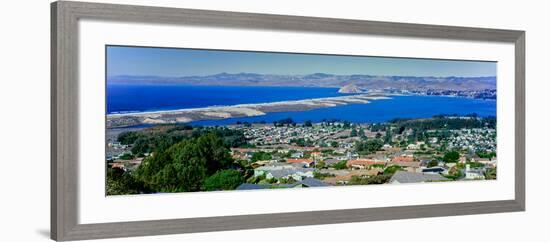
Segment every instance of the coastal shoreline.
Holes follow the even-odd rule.
[[[281,101],[265,103],[243,104],[224,106],[215,106],[199,108],[194,108],[171,110],[152,111],[129,113],[107,114],[107,128],[124,127],[145,124],[163,124],[186,123],[204,120],[215,120],[232,118],[260,116],[275,112],[305,111],[322,108],[327,108],[351,104],[367,104],[375,100],[391,99],[391,95],[373,94],[359,94],[355,95],[339,96],[287,101]]]

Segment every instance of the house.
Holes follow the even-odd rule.
[[[116,168],[120,169],[125,170],[125,163],[121,162],[115,162],[111,164],[111,168],[115,169]]]
[[[377,154],[368,155],[364,158],[369,159],[370,159],[374,160],[378,162],[389,162],[390,160],[385,154],[381,153],[377,153]]]
[[[476,180],[485,179],[484,173],[482,169],[471,169],[469,164],[466,164],[466,166],[464,172],[465,178],[463,179],[472,180]]]
[[[337,170],[333,172],[335,173],[330,173],[337,175],[333,177],[328,177],[323,180],[323,182],[330,184],[336,185],[337,184],[347,184],[354,176],[367,177],[374,176],[383,173],[384,169],[380,168],[372,168],[368,170],[364,169],[358,170]]]
[[[410,156],[395,156],[397,157],[393,157],[391,161],[390,160],[389,165],[395,165],[407,168],[412,168],[409,170],[415,170],[415,169],[420,167],[421,163],[422,162],[416,161],[415,162],[414,157]]]
[[[305,155],[304,154],[302,151],[299,151],[295,152],[291,154],[291,158],[295,158],[296,159],[301,158]]]
[[[124,149],[128,148],[128,145],[124,145],[120,142],[111,142],[113,143],[109,142],[107,146],[111,148],[118,149]]]
[[[339,162],[339,160],[332,158],[326,158],[328,159],[324,159],[323,162],[328,166],[330,166]]]
[[[416,168],[420,167],[420,162],[414,162],[416,161],[408,162],[396,162],[392,161],[388,163],[391,165],[395,165],[403,167],[407,167]]]
[[[317,160],[321,159],[322,157],[322,153],[320,152],[313,152],[310,154],[312,159]]]
[[[414,157],[410,156],[406,156],[402,155],[404,156],[396,156],[392,158],[391,162],[412,162],[414,161]]]
[[[384,165],[387,163],[384,161],[377,161],[370,159],[353,159],[355,160],[350,160],[346,163],[347,167],[351,168],[360,169],[365,169],[373,165]]]
[[[442,167],[434,166],[436,167],[424,168],[420,171],[423,173],[427,173],[438,174],[443,173],[447,170],[446,169]]]
[[[305,167],[310,167],[314,165],[314,161],[311,159],[287,159],[286,161],[289,163],[301,164]]]
[[[263,160],[257,161],[253,163],[252,164],[253,168],[254,166],[257,167],[262,166],[270,164],[273,164],[278,162],[278,161],[274,159],[272,160]]]
[[[268,166],[262,166],[255,168],[254,169],[254,177],[259,176],[267,174],[267,173],[275,170],[290,169],[294,168],[295,166],[291,164],[289,164],[283,163],[285,164],[272,164]]]
[[[474,162],[483,163],[481,164],[490,165],[496,165],[496,159],[482,158],[473,158]]]
[[[325,183],[320,180],[316,179],[317,178],[306,177],[299,183],[303,186],[301,187],[323,187],[330,186],[330,185]]]
[[[269,179],[275,178],[276,179],[287,178],[287,179],[291,177],[295,180],[297,181],[301,181],[304,177],[309,177],[313,178],[315,176],[313,175],[314,169],[312,168],[294,168],[292,169],[285,169],[276,171],[272,171],[271,173],[266,174],[266,178]]]
[[[445,167],[449,168],[449,169],[457,165],[456,163],[443,163]]]
[[[412,183],[434,182],[435,181],[446,181],[450,180],[438,174],[424,173],[409,172],[403,171],[397,171],[391,178],[389,182],[389,183],[393,184]]]

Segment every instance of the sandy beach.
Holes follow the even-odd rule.
[[[161,124],[184,123],[202,120],[215,120],[240,117],[248,117],[265,115],[266,113],[279,112],[306,111],[316,109],[333,107],[350,104],[368,104],[371,100],[389,99],[390,97],[380,95],[366,94],[360,94],[356,95],[342,96],[289,101],[285,101],[265,103],[245,104],[241,104],[228,106],[216,106],[200,108],[194,108],[173,110],[127,113],[107,114],[107,128],[131,126],[143,124]]]

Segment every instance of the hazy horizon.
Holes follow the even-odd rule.
[[[431,59],[422,59],[395,57],[352,56],[334,55],[244,51],[191,49],[121,46],[106,46],[107,77],[124,76],[152,76],[165,77],[208,76],[224,73],[235,74],[245,73],[267,75],[309,75],[319,73],[337,75],[403,76],[426,77],[496,77],[496,62],[482,61],[449,60]]]

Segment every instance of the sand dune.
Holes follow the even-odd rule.
[[[350,104],[368,104],[371,100],[388,99],[390,98],[382,95],[363,94],[354,95],[301,100],[251,104],[243,104],[228,106],[219,106],[200,108],[147,112],[111,114],[107,115],[107,127],[117,127],[130,126],[142,124],[156,124],[179,123],[184,123],[202,120],[215,120],[242,117],[260,116],[272,112],[306,111],[315,109],[333,107]]]

